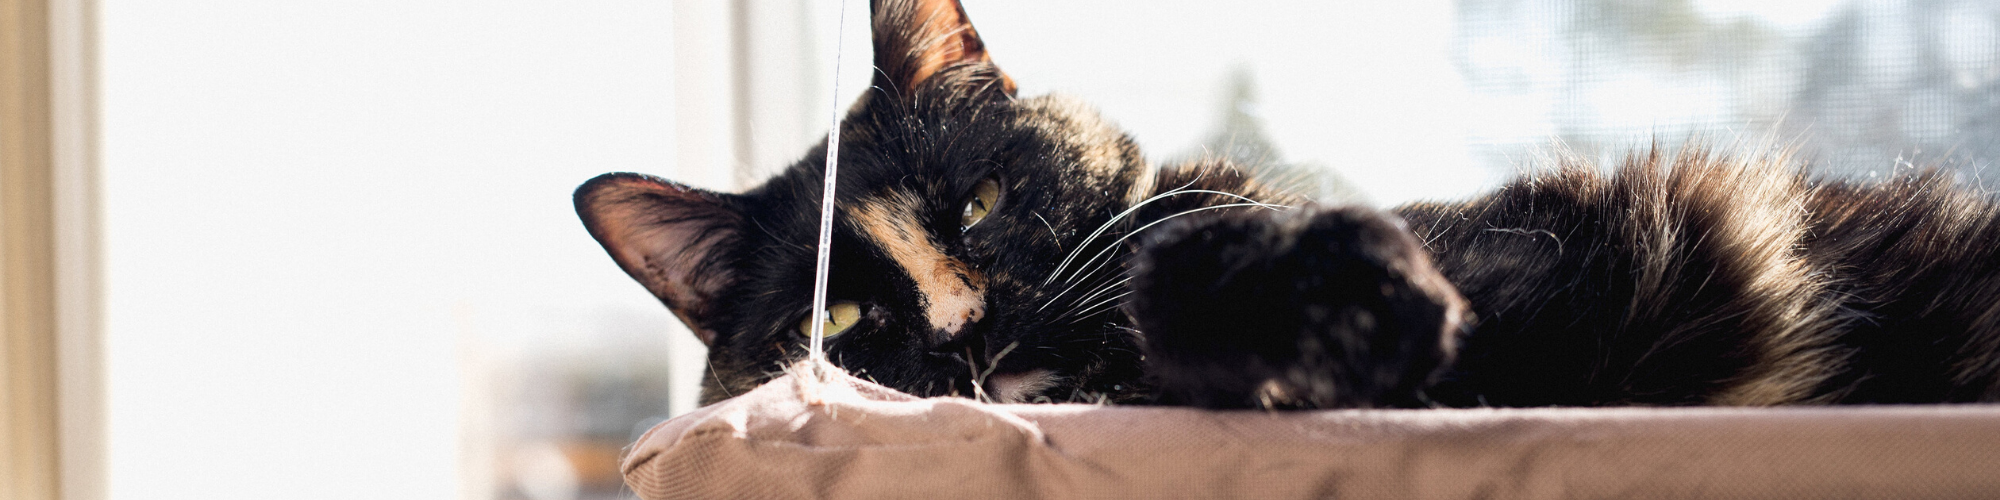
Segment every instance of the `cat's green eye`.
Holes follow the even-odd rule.
[[[963,206],[961,225],[961,230],[968,229],[982,220],[989,214],[999,200],[1000,191],[997,182],[991,179],[987,179],[979,182],[968,195]]]
[[[826,312],[826,322],[824,326],[824,336],[830,337],[840,334],[854,326],[861,317],[861,306],[857,302],[849,301],[839,301],[829,305]],[[803,335],[810,337],[812,333],[812,316],[809,315],[799,323],[799,332]]]

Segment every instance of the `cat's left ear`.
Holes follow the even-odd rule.
[[[1017,91],[1014,82],[995,65],[958,0],[876,0],[871,4],[876,72],[874,87],[896,92],[905,97],[913,96],[919,87],[941,75],[952,75],[953,83],[972,86],[975,91],[996,91],[1010,97]]]
[[[574,196],[575,207],[588,231],[626,272],[655,295],[692,330],[703,343],[712,345],[717,335],[714,315],[720,293],[737,279],[731,249],[740,239],[745,223],[739,199],[731,195],[709,192],[648,175],[629,173],[611,173],[594,178],[578,188]]]

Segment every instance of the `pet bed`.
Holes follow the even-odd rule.
[[[2000,498],[2000,405],[1744,408],[1604,408],[1349,410],[1295,412],[1215,411],[1181,408],[1078,405],[996,405],[959,398],[921,399],[833,371],[824,384],[810,377],[786,376],[746,394],[662,423],[638,439],[622,463],[627,484],[644,499],[717,498],[1077,498],[1525,498]]]

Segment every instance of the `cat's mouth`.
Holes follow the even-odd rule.
[[[1040,403],[1055,402],[1044,393],[1060,385],[1064,378],[1055,369],[1028,363],[1007,362],[1003,368],[1002,361],[1022,345],[1017,341],[1000,347],[997,352],[986,352],[984,331],[960,338],[934,354],[941,355],[963,364],[969,371],[969,376],[959,381],[955,390],[959,394],[990,403]]]

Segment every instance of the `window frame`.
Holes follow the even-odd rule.
[[[4,336],[5,356],[0,361],[0,400],[6,411],[0,417],[5,434],[0,439],[0,496],[26,500],[93,500],[106,498],[105,433],[100,243],[97,164],[96,7],[94,0],[0,0],[0,336]]]

